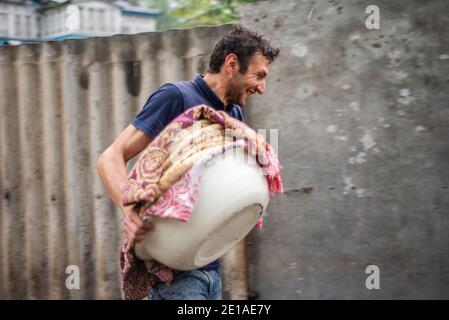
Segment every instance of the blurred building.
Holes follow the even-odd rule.
[[[160,13],[156,10],[134,6],[125,1],[83,0],[54,1],[20,0],[1,0],[0,5],[0,44],[17,44],[27,42],[37,42],[45,40],[60,40],[70,38],[83,38],[95,36],[109,36],[115,34],[129,34],[152,31],[156,30],[156,22]]]

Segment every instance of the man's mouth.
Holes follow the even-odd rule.
[[[243,94],[242,99],[243,101],[240,103],[245,104],[249,97],[257,91],[250,89],[248,89],[247,91],[246,89],[244,96]]]
[[[253,94],[256,92],[253,90],[247,90],[246,93],[245,101]]]

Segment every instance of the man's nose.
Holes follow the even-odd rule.
[[[256,86],[256,90],[261,96],[264,93],[266,84],[265,85],[265,80],[261,80],[263,81]]]

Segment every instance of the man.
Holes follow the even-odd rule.
[[[240,26],[236,26],[216,44],[211,56],[207,75],[198,75],[190,82],[181,82],[164,85],[150,96],[146,103],[132,122],[104,152],[100,157],[97,164],[97,169],[107,191],[114,203],[120,207],[124,214],[123,226],[127,239],[136,243],[142,241],[145,237],[155,227],[149,222],[144,222],[132,208],[123,206],[122,201],[121,191],[127,176],[126,167],[127,162],[146,148],[151,141],[175,118],[189,108],[200,104],[204,104],[219,110],[223,110],[240,121],[244,121],[241,106],[245,106],[248,98],[255,93],[264,94],[268,73],[270,65],[279,54],[279,49],[272,47],[268,40],[254,31]],[[221,299],[221,280],[219,270],[220,266],[218,260],[206,266],[197,270],[179,273],[169,288],[162,283],[151,289],[149,295],[150,299]]]

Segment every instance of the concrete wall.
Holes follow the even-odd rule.
[[[0,215],[0,299],[48,299],[92,299],[119,298],[118,250],[122,237],[121,215],[106,194],[95,169],[97,157],[129,123],[153,91],[166,82],[190,79],[198,72],[204,72],[214,43],[230,27],[202,28],[106,38],[96,38],[9,47],[0,47],[0,191],[1,198]],[[65,282],[68,276],[65,272],[67,265],[76,265],[80,268],[81,290],[67,290]]]
[[[248,110],[249,122],[256,128],[279,128],[279,155],[284,167],[282,174],[287,191],[284,195],[272,199],[265,227],[261,232],[252,232],[249,247],[251,297],[274,299],[344,299],[361,298],[406,299],[449,298],[449,18],[449,2],[445,1],[266,1],[243,8],[241,21],[266,33],[282,48],[281,56],[272,68],[265,96],[254,98]],[[372,3],[380,8],[380,30],[368,30],[365,26],[365,8]],[[365,268],[376,264],[380,270],[380,290],[367,290]],[[310,193],[304,192],[303,187],[314,188]]]

